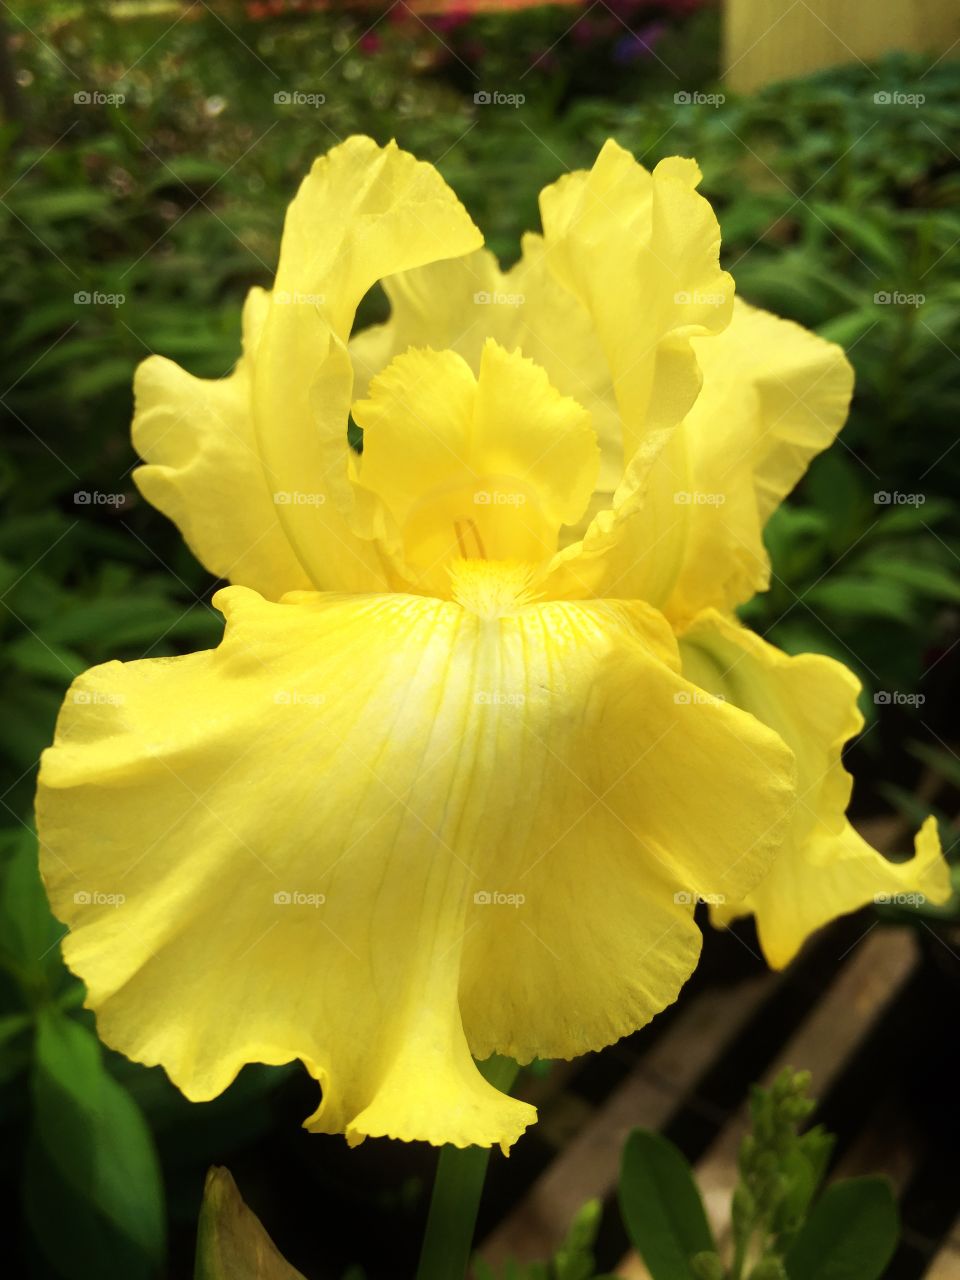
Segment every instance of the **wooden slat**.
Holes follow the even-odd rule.
[[[931,53],[930,61],[947,52],[960,36],[960,15],[954,0],[826,0],[726,0],[724,16],[724,77],[727,84],[741,92],[754,90],[768,83],[838,64],[867,62],[893,50],[911,50]],[[890,87],[877,81],[876,91]]]
[[[960,1216],[955,1221],[947,1238],[934,1258],[926,1274],[926,1280],[960,1280]]]
[[[860,944],[819,1003],[794,1034],[763,1078],[768,1085],[786,1065],[811,1071],[813,1096],[824,1095],[860,1044],[906,983],[917,961],[916,945],[911,930],[877,928]],[[730,1198],[737,1179],[737,1151],[749,1121],[748,1104],[745,1100],[697,1165],[696,1174],[711,1225],[722,1250],[729,1237]],[[617,1268],[617,1275],[631,1280],[649,1280],[646,1269],[636,1254],[628,1254]]]
[[[927,1142],[907,1114],[892,1090],[883,1099],[879,1105],[872,1109],[858,1136],[846,1151],[831,1176],[838,1179],[880,1174],[889,1178],[899,1196],[908,1184],[924,1154]]]
[[[548,1257],[562,1240],[576,1211],[590,1198],[607,1196],[616,1185],[623,1145],[630,1130],[637,1126],[661,1128],[707,1068],[715,1061],[778,983],[777,975],[766,974],[728,989],[705,991],[692,1000],[639,1063],[535,1183],[521,1204],[489,1237],[480,1252],[496,1268],[512,1257],[523,1262]]]

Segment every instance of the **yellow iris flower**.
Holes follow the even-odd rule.
[[[139,1061],[162,1065],[190,1099],[211,1099],[249,1062],[302,1061],[323,1089],[311,1130],[510,1147],[535,1112],[489,1085],[473,1062],[491,1055],[573,1057],[636,1030],[674,1000],[699,958],[696,899],[707,898],[721,917],[755,911],[770,960],[782,964],[812,928],[896,885],[944,897],[947,879],[932,827],[913,862],[895,868],[861,842],[843,818],[849,789],[839,747],[856,729],[856,680],[830,659],[783,655],[735,623],[731,610],[768,582],[763,521],[843,424],[853,379],[841,350],[793,325],[737,302],[718,260],[719,230],[692,161],[674,157],[648,172],[610,141],[590,171],[569,174],[541,194],[543,234],[525,237],[521,261],[503,274],[467,213],[433,167],[396,148],[353,137],[316,162],[287,213],[274,291],[252,290],[244,311],[244,354],[230,377],[206,382],[155,356],[137,371],[135,431],[141,493],[176,522],[205,567],[233,583],[214,597],[227,629],[215,651],[96,667],[73,685],[42,767],[38,804],[44,874],[55,911],[69,926],[63,954],[85,982],[103,1040]],[[351,337],[357,304],[381,280],[393,307],[388,323]],[[350,413],[363,432],[362,455],[347,446]]]

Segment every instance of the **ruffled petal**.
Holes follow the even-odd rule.
[[[674,997],[698,954],[690,895],[750,891],[770,862],[790,793],[791,758],[776,736],[730,706],[697,703],[678,674],[675,641],[661,618],[639,605],[535,604],[483,565],[462,567],[457,603],[400,595],[349,597],[298,593],[275,605],[240,587],[216,597],[229,619],[222,646],[206,654],[97,667],[73,686],[42,768],[38,807],[45,877],[55,912],[71,927],[63,947],[68,964],[84,978],[103,1039],[135,1059],[163,1065],[189,1098],[206,1099],[223,1090],[244,1063],[301,1060],[322,1085],[324,1099],[307,1127],[326,1132],[509,1146],[533,1117],[533,1109],[490,1088],[470,1060],[493,1049],[570,1054],[600,1045],[647,1020]]]
[[[732,609],[769,585],[770,565],[761,534],[768,518],[805,472],[812,458],[831,444],[845,421],[853,386],[853,371],[841,348],[791,322],[737,301],[730,326],[715,337],[693,340],[703,375],[703,387],[682,428],[687,462],[685,477],[664,475],[660,481],[674,493],[676,535],[683,541],[675,584],[663,608],[675,620],[682,623],[704,608]]]
[[[713,907],[714,919],[723,924],[745,914],[755,914],[759,938],[769,964],[779,968],[789,962],[811,932],[839,916],[887,894],[920,893],[933,902],[944,902],[950,893],[948,870],[940,852],[935,824],[926,823],[917,840],[917,857],[897,865],[882,856],[857,834],[845,817],[852,781],[842,762],[843,745],[861,729],[863,721],[857,705],[860,683],[846,667],[830,658],[814,654],[788,656],[734,620],[706,610],[681,634],[680,647],[684,674],[709,696],[725,698],[774,730],[792,750],[797,762],[797,800],[783,846],[763,880],[741,900],[732,895]]]
[[[696,401],[702,380],[692,339],[720,332],[728,323],[733,304],[733,281],[719,266],[720,229],[709,203],[695,191],[700,175],[694,162],[675,157],[661,162],[651,174],[613,141],[606,143],[591,172],[569,174],[541,194],[545,260],[558,280],[579,299],[594,325],[619,411],[620,480],[587,528],[581,545],[570,544],[555,569],[550,589],[569,598],[596,595],[645,599],[656,604],[667,596],[680,566],[677,550],[667,535],[677,522],[676,483],[664,484],[663,478],[685,475],[685,446],[679,426]],[[608,431],[599,430],[607,475],[616,449]]]
[[[591,171],[569,174],[541,193],[540,203],[547,260],[555,275],[580,301],[592,319],[612,380],[621,417],[623,458],[626,464],[655,432],[674,429],[693,404],[699,388],[699,373],[690,338],[720,331],[729,321],[733,300],[733,281],[718,265],[720,230],[709,203],[694,191],[701,176],[695,162],[675,157],[662,161],[651,174],[612,139],[604,145]]]
[[[789,963],[811,933],[840,916],[870,904],[919,905],[926,902],[941,905],[951,897],[950,874],[942,852],[935,818],[927,818],[915,838],[915,853],[911,859],[896,864],[879,853],[845,820],[839,834],[822,834],[811,842],[804,862],[780,860],[747,899],[750,911],[755,914],[760,941],[770,966],[780,969]]]
[[[290,496],[278,493],[263,465],[255,437],[251,406],[251,371],[270,295],[256,288],[249,293],[244,309],[244,354],[231,374],[219,380],[198,379],[163,357],[151,356],[138,367],[135,380],[135,413],[132,430],[134,447],[147,463],[132,474],[143,497],[177,524],[191,550],[211,573],[275,599],[287,591],[310,587],[310,580],[288,542],[277,516],[277,503]]]
[[[358,535],[352,521],[355,499],[350,477],[347,425],[353,394],[353,369],[347,345],[356,309],[366,292],[382,277],[478,249],[483,237],[435,168],[390,144],[382,149],[369,138],[352,137],[316,162],[290,207],[284,229],[274,295],[302,305],[274,305],[267,316],[259,348],[253,394],[258,442],[269,472],[280,490],[319,492],[321,501],[286,504],[278,511],[288,537],[316,585],[337,590],[381,589],[388,583],[376,546]]]

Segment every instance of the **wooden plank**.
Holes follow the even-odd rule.
[[[881,1173],[890,1179],[898,1196],[902,1193],[922,1159],[927,1144],[924,1137],[905,1113],[894,1092],[890,1091],[876,1107],[872,1108],[860,1132],[841,1158],[832,1174],[832,1178],[841,1179]]]
[[[493,1267],[500,1267],[509,1258],[528,1261],[549,1257],[564,1237],[574,1214],[588,1198],[607,1196],[616,1185],[623,1145],[630,1130],[637,1126],[661,1128],[701,1076],[729,1044],[778,983],[777,974],[763,974],[732,988],[702,992],[687,1005],[644,1057],[541,1176],[518,1207],[487,1239],[480,1253]]]
[[[931,62],[947,52],[960,36],[960,13],[954,0],[815,0],[726,0],[724,11],[724,80],[732,89],[749,92],[766,84],[841,63],[861,64],[894,50],[929,52]],[[878,81],[873,92],[890,88]]]
[[[916,944],[911,930],[877,928],[858,947],[819,1003],[796,1031],[763,1079],[768,1085],[786,1065],[811,1071],[813,1096],[824,1095],[856,1049],[903,988],[917,962]],[[746,1099],[696,1166],[696,1173],[709,1219],[722,1251],[728,1243],[730,1198],[737,1179],[737,1152],[750,1118]],[[641,1260],[632,1252],[623,1259],[615,1273],[627,1280],[650,1280]]]
[[[960,1280],[960,1216],[955,1221],[946,1240],[934,1258],[926,1273],[926,1280]]]

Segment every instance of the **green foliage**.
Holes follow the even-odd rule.
[[[130,1096],[105,1070],[101,1048],[93,1032],[53,1007],[38,1012],[32,1081],[33,1122],[24,1187],[26,1219],[34,1228],[36,1239],[62,1276],[80,1277],[119,1274],[134,1280],[155,1276],[163,1259],[165,1232],[163,1196],[158,1160],[145,1120]],[[53,1193],[61,1210],[57,1230],[50,1231],[49,1208]]]
[[[630,1239],[642,1256],[654,1280],[698,1280],[690,1260],[696,1255],[712,1251],[715,1247],[701,1199],[688,1164],[675,1146],[659,1134],[637,1130],[631,1134],[624,1151],[619,1190],[621,1214]]]
[[[733,1258],[728,1268],[714,1244],[691,1169],[678,1149],[662,1136],[638,1130],[632,1134],[625,1149],[620,1186],[621,1212],[630,1237],[655,1280],[854,1280],[879,1280],[896,1246],[899,1231],[896,1205],[885,1179],[861,1178],[837,1182],[816,1198],[829,1161],[834,1140],[818,1126],[802,1134],[798,1129],[816,1105],[806,1096],[810,1076],[785,1069],[768,1090],[756,1085],[751,1092],[751,1130],[742,1141],[739,1154],[739,1178],[731,1203]]]
[[[472,1271],[475,1280],[595,1280],[603,1280],[595,1275],[593,1248],[599,1227],[602,1207],[598,1200],[586,1202],[575,1216],[565,1239],[552,1258],[546,1262],[523,1263],[508,1261],[502,1271],[496,1272],[481,1259],[474,1259]]]
[[[878,1177],[862,1177],[835,1184],[824,1192],[787,1254],[785,1261],[789,1280],[879,1280],[895,1250],[898,1236],[898,1222],[896,1204],[888,1182]]]

